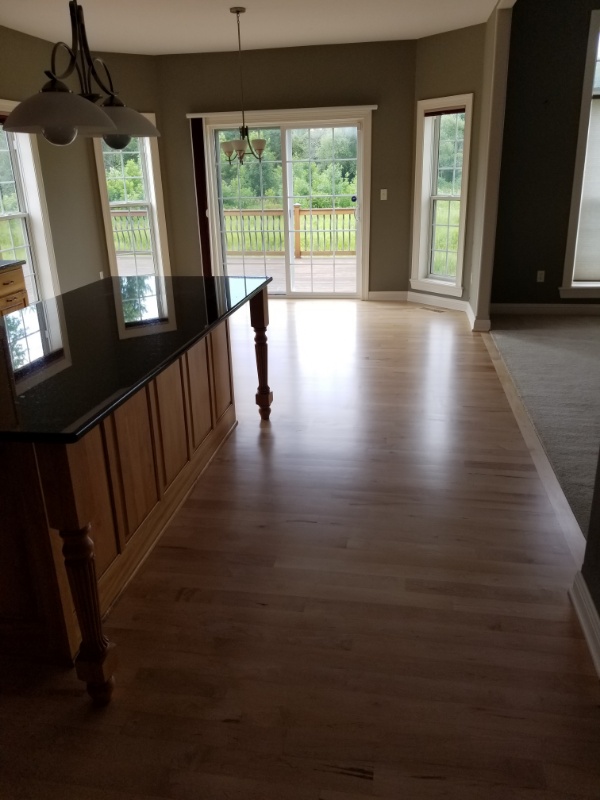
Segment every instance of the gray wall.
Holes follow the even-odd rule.
[[[98,193],[89,190],[96,180],[91,143],[77,140],[70,148],[56,148],[38,136],[39,150],[50,221],[59,273],[60,287],[63,292],[97,279],[99,270],[107,269],[106,243],[101,228],[97,222],[100,211]],[[46,80],[43,71],[49,67],[51,46],[48,42],[0,27],[0,98],[12,100],[22,100],[40,88]]]
[[[65,292],[99,279],[100,270],[107,276],[109,270],[105,236],[102,219],[92,141],[79,139],[66,148],[52,146],[41,137],[37,138],[61,292]],[[0,26],[0,98],[12,100],[22,100],[41,88],[46,79],[43,73],[49,67],[52,45],[48,42]],[[147,56],[107,55],[117,90],[121,91],[125,102],[142,110],[154,110],[157,104],[156,62]],[[67,82],[73,89],[77,86],[71,77]]]
[[[492,302],[554,303],[560,301],[558,289],[562,283],[586,54],[591,10],[600,7],[600,0],[518,0],[513,10],[499,207],[492,293]],[[546,283],[536,283],[536,270],[546,270]]]
[[[270,109],[375,104],[379,106],[373,117],[371,244],[371,290],[400,290],[406,288],[409,254],[415,52],[414,42],[381,43],[248,51],[243,54],[245,102],[247,109]],[[237,53],[212,53],[163,57],[159,59],[162,103],[161,126],[166,146],[164,167],[173,270],[181,274],[200,273],[200,261],[189,127],[186,113],[239,110]],[[388,188],[388,200],[383,202],[378,199],[381,186]]]
[[[477,154],[480,146],[480,135],[483,101],[483,84],[486,25],[480,25],[422,39],[417,42],[417,59],[415,89],[415,101],[428,98],[473,93],[473,117],[471,139],[471,155],[468,194],[468,208],[466,224],[463,281],[465,289],[463,299],[469,299],[473,251],[474,232],[477,204],[478,166]]]
[[[402,291],[408,288],[411,224],[415,99],[474,91],[476,95],[473,143],[478,146],[478,107],[486,26],[482,25],[413,42],[392,42],[251,51],[244,52],[246,107],[258,109],[377,104],[373,119],[371,239],[371,291]],[[172,269],[175,274],[200,274],[201,269],[188,113],[235,110],[239,108],[237,53],[213,53],[155,57],[106,54],[117,87],[126,103],[142,110],[155,111],[162,136],[159,140]],[[98,279],[99,271],[109,271],[91,142],[83,140],[61,150],[39,139],[42,167],[62,292]],[[50,43],[0,27],[0,97],[19,100],[43,85],[43,70],[49,66]],[[379,200],[379,188],[388,188],[388,201]],[[469,216],[467,229],[469,241],[473,218]],[[476,168],[471,175],[472,186],[476,178]]]

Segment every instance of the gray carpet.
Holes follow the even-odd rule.
[[[600,443],[600,317],[504,316],[493,320],[492,335],[536,429],[567,499],[583,532],[587,536],[594,481]]]

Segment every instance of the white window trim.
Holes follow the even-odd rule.
[[[359,167],[362,172],[362,184],[358,191],[358,205],[362,228],[360,248],[360,268],[356,296],[364,300],[368,300],[369,279],[371,172],[372,112],[377,109],[376,104],[363,106],[323,107],[299,109],[259,110],[245,112],[246,123],[253,127],[277,126],[284,130],[291,127],[316,126],[320,124],[324,126],[347,123],[361,125],[361,131],[359,151],[357,155]],[[187,113],[187,119],[198,118],[203,119],[204,133],[205,161],[207,168],[207,190],[211,236],[210,244],[212,264],[220,269],[223,263],[218,225],[218,210],[215,206],[217,193],[215,183],[215,171],[212,167],[216,160],[213,132],[218,128],[239,127],[241,120],[241,112]],[[303,297],[298,293],[293,293],[295,298]]]
[[[41,300],[47,299],[60,294],[60,288],[48,211],[46,200],[38,146],[36,137],[28,134],[14,134],[15,138],[28,217],[30,224],[31,245],[34,254],[38,292]],[[19,102],[0,99],[0,114],[9,114]]]
[[[415,176],[413,208],[412,260],[410,284],[410,289],[461,298],[464,290],[462,283],[468,190],[473,100],[473,93],[440,98],[425,99],[417,102],[416,146],[415,159]],[[432,142],[425,121],[427,112],[436,112],[465,107],[465,120],[462,183],[456,277],[453,282],[429,277],[429,255],[430,229],[431,165],[429,159],[432,149]]]
[[[171,276],[164,200],[157,138],[151,136],[147,141],[150,157],[147,164],[148,170],[150,201],[156,238],[156,255],[158,263],[159,274],[163,276]],[[113,277],[118,277],[118,268],[112,228],[112,222],[105,173],[101,139],[93,138],[94,150],[103,218],[107,247],[110,272]],[[152,112],[142,114],[156,126],[156,117]]]
[[[600,282],[574,281],[575,262],[585,167],[586,156],[592,101],[594,76],[600,30],[600,10],[591,11],[591,17],[583,85],[577,148],[574,172],[570,214],[562,285],[559,289],[560,297],[566,299],[571,298],[600,297]]]

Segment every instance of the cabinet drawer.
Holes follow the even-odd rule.
[[[12,296],[17,292],[26,289],[22,268],[19,267],[15,269],[5,270],[0,272],[0,297],[3,297],[9,294]]]
[[[25,307],[27,304],[27,297],[26,292],[23,288],[22,290],[13,292],[0,297],[0,313],[5,313],[11,310],[15,310],[16,308]]]

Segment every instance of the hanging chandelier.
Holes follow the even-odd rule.
[[[154,125],[140,113],[126,106],[117,96],[108,67],[102,59],[92,57],[88,44],[82,9],[75,0],[69,1],[72,41],[70,47],[62,41],[55,44],[51,56],[51,67],[45,73],[49,80],[38,93],[20,103],[7,118],[3,125],[4,130],[13,132],[40,133],[52,144],[65,146],[72,143],[78,135],[82,137],[103,137],[107,144],[114,149],[124,149],[133,136],[156,137],[160,135]],[[64,82],[75,70],[78,76],[80,92],[75,95]],[[57,69],[57,54],[62,50],[67,52],[69,59],[65,70],[60,74]],[[106,95],[101,106],[95,104]]]
[[[245,156],[250,154],[260,162],[266,145],[266,140],[257,138],[250,141],[249,136],[249,129],[245,122],[242,58],[240,24],[240,15],[247,10],[243,7],[231,7],[230,12],[236,15],[237,19],[238,49],[238,59],[240,79],[240,89],[242,116],[242,124],[239,129],[239,139],[222,142],[221,147],[227,159],[228,163],[232,163],[236,157],[242,165]]]

